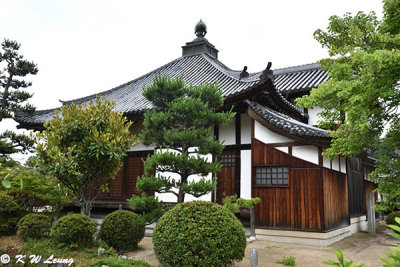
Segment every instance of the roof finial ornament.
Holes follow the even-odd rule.
[[[260,76],[260,80],[266,80],[271,79],[272,81],[273,77],[273,71],[271,70],[272,64],[272,62],[268,62],[266,69],[264,70]]]
[[[249,73],[247,71],[247,66],[244,66],[244,67],[241,73],[240,74],[239,80],[240,79],[244,78],[249,77]]]
[[[207,32],[207,27],[205,23],[200,19],[200,20],[195,26],[195,33],[197,37],[197,39],[203,39]]]

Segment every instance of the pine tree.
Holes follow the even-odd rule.
[[[205,156],[212,154],[216,158],[220,155],[224,147],[222,143],[215,139],[213,132],[214,127],[229,122],[235,114],[231,111],[219,111],[223,105],[223,98],[221,92],[216,84],[206,83],[198,86],[186,85],[182,78],[172,79],[165,77],[157,76],[152,85],[144,88],[143,94],[153,105],[153,109],[147,111],[144,116],[144,129],[140,135],[141,142],[146,145],[153,145],[157,148],[156,153],[148,157],[144,164],[144,175],[138,178],[137,187],[139,191],[154,191],[160,193],[171,193],[176,195],[178,203],[184,202],[185,194],[190,194],[197,197],[207,194],[215,189],[216,181],[205,178],[211,173],[219,172],[221,165],[216,161],[212,162],[208,161]],[[163,172],[179,174],[180,179],[175,179]],[[195,176],[200,176],[199,180],[191,178]]]
[[[3,119],[14,118],[14,113],[19,111],[31,113],[35,110],[32,105],[24,103],[33,95],[23,90],[33,84],[20,78],[30,74],[35,75],[39,71],[35,63],[27,61],[18,52],[20,44],[15,41],[6,39],[1,43],[0,60],[0,123]],[[33,145],[33,140],[27,136],[22,134],[17,134],[11,131],[5,131],[0,136],[0,161],[5,161],[10,159],[10,155],[15,153],[28,151]]]

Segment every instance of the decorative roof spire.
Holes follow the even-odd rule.
[[[182,52],[182,56],[190,56],[205,53],[216,59],[218,58],[218,50],[205,38],[203,37],[206,35],[207,31],[207,27],[205,23],[200,19],[200,20],[195,26],[195,31],[196,37],[193,41],[186,43],[186,45],[182,47],[183,51]]]
[[[198,39],[199,38],[204,38],[205,34],[206,36],[207,31],[207,27],[205,23],[200,19],[200,20],[195,26],[195,33]]]

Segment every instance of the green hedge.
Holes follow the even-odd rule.
[[[153,240],[154,250],[158,259],[162,266],[224,266],[232,264],[236,261],[242,260],[246,246],[246,240],[245,231],[240,221],[229,211],[219,205],[210,202],[198,201],[179,204],[162,216],[157,224],[153,234]]]
[[[81,214],[68,214],[57,221],[53,226],[50,233],[50,237],[54,239],[56,242],[66,244],[76,244],[80,246],[91,246],[94,240],[93,236],[96,230],[96,225],[88,216]]]
[[[21,217],[25,214],[11,196],[4,194],[0,193],[0,236],[11,235],[15,234],[16,230],[16,227],[17,223]]]
[[[17,227],[17,234],[25,240],[29,239],[27,238],[38,239],[44,237],[48,235],[50,231],[50,225],[51,221],[49,217],[45,215],[37,214],[35,214],[31,213],[33,214],[28,214],[26,215],[18,222]]]
[[[133,212],[125,210],[119,210],[111,213],[106,216],[101,226],[100,233],[100,238],[106,243],[118,251],[124,251],[122,252],[130,251],[137,248],[138,244],[144,236],[145,231],[145,227],[143,218]]]
[[[34,208],[42,207],[48,204],[48,203],[38,196],[30,191],[18,189],[19,190],[14,190],[8,193],[7,194],[11,196],[20,207],[25,210],[31,212],[33,212]]]

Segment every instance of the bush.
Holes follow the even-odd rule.
[[[8,213],[15,212],[19,210],[19,207],[15,200],[10,196],[9,195],[1,194],[0,195],[0,212],[4,213]]]
[[[395,220],[396,217],[400,217],[400,211],[395,211],[391,213],[387,216],[386,221],[386,225],[396,225],[400,226]]]
[[[34,208],[42,207],[48,204],[48,203],[41,198],[35,194],[26,190],[18,189],[20,190],[14,190],[8,193],[7,194],[12,197],[19,206],[23,209],[30,212],[33,212]]]
[[[285,257],[281,260],[277,261],[278,264],[283,264],[285,266],[295,266],[296,258],[293,256],[288,256],[290,257]]]
[[[0,236],[8,235],[12,235],[15,233],[18,220],[24,215],[18,205],[11,196],[4,194],[0,194]]]
[[[118,251],[130,251],[137,248],[138,244],[142,239],[144,237],[145,227],[143,218],[133,212],[125,210],[119,210],[111,213],[106,216],[101,226],[100,233],[100,238],[106,243]]]
[[[153,234],[153,243],[155,253],[161,265],[170,266],[225,266],[241,260],[244,256],[244,252],[246,247],[246,238],[244,228],[238,219],[228,210],[214,203],[202,201],[196,201],[179,204],[162,216],[157,224]]]
[[[26,215],[18,222],[17,227],[17,234],[25,240],[29,239],[27,238],[38,239],[47,236],[49,233],[51,220],[48,216],[39,214],[32,214],[34,213]]]
[[[50,237],[54,239],[56,242],[70,245],[72,244],[76,244],[79,246],[91,246],[93,243],[93,236],[96,230],[96,225],[88,216],[81,214],[68,214],[57,221],[52,228],[50,233]]]

